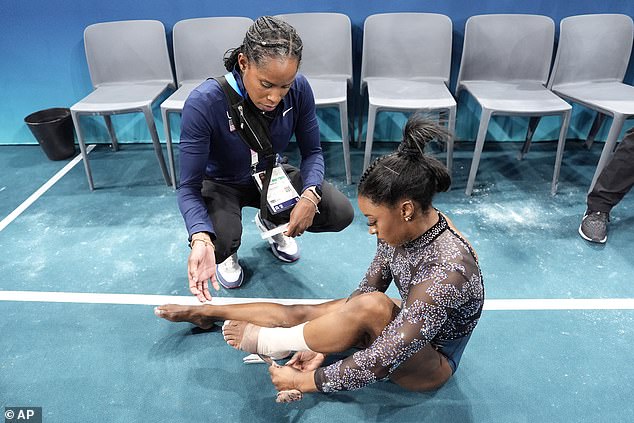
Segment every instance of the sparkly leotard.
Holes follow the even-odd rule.
[[[456,339],[469,335],[477,324],[484,303],[484,290],[481,273],[475,254],[468,243],[457,233],[451,229],[442,214],[438,213],[439,221],[420,237],[399,247],[392,247],[382,241],[378,242],[377,252],[365,276],[352,296],[375,291],[385,292],[393,279],[403,300],[401,310],[369,347],[333,364],[316,370],[315,381],[318,389],[323,392],[358,389],[388,376],[402,363],[421,349],[427,344]]]

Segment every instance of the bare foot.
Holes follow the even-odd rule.
[[[261,327],[244,321],[238,321],[226,320],[222,328],[224,338],[227,343],[234,348],[251,353],[257,353],[258,335]]]
[[[172,304],[169,304],[155,307],[154,314],[158,317],[174,322],[189,322],[203,329],[210,329],[214,323],[214,319],[208,316],[204,315],[203,311],[205,306],[188,306]]]
[[[277,392],[276,401],[278,403],[288,403],[298,401],[302,399],[302,392],[293,388],[292,390],[286,390]]]

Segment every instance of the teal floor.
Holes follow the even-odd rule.
[[[131,422],[274,421],[581,422],[634,421],[632,353],[634,309],[486,310],[464,354],[458,373],[446,386],[431,394],[412,394],[388,383],[378,383],[359,391],[327,395],[308,395],[298,404],[278,405],[265,366],[241,364],[243,354],[226,346],[217,330],[202,332],[187,324],[174,324],[154,318],[151,305],[59,303],[45,301],[0,301],[0,406],[41,406],[45,422]],[[515,159],[520,143],[489,143],[485,147],[473,197],[464,196],[473,143],[457,144],[453,190],[438,196],[434,206],[444,211],[472,242],[480,257],[488,300],[523,299],[634,299],[634,261],[630,258],[634,239],[634,193],[628,196],[613,210],[608,243],[603,246],[590,245],[579,237],[576,230],[585,208],[585,197],[602,145],[585,150],[579,142],[568,142],[557,196],[549,195],[556,145],[538,142],[523,162]],[[188,296],[186,285],[187,238],[173,190],[164,183],[151,146],[126,144],[115,154],[102,144],[90,154],[97,191],[89,192],[82,163],[78,164],[0,232],[0,291],[11,291]],[[259,237],[253,221],[255,210],[244,211],[245,228],[240,258],[248,278],[241,289],[212,293],[219,298],[325,299],[346,296],[356,287],[373,255],[375,243],[356,204],[356,185],[345,186],[340,143],[325,144],[327,178],[349,196],[357,212],[352,226],[337,234],[306,234],[299,239],[303,257],[296,264],[279,264]],[[0,151],[0,221],[8,215],[69,162],[49,162],[37,146],[1,146]],[[353,179],[358,180],[364,152],[352,147]],[[375,153],[389,152],[396,144],[376,143]],[[291,163],[297,159],[296,151],[288,151]]]

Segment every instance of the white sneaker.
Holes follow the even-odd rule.
[[[231,289],[240,287],[243,281],[243,271],[238,261],[237,253],[234,253],[224,261],[216,266],[216,274],[218,282],[224,287],[228,289]]]
[[[296,240],[281,233],[268,238],[266,238],[270,245],[273,254],[280,260],[286,262],[294,262],[300,258],[299,248]],[[259,211],[256,215],[255,220],[256,225],[261,232],[265,232],[276,227],[276,225],[261,218]]]

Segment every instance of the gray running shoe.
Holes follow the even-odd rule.
[[[607,224],[609,220],[609,213],[597,211],[592,211],[588,210],[585,214],[578,230],[581,237],[588,241],[602,244],[607,241]]]
[[[236,252],[221,263],[217,264],[216,271],[217,280],[222,286],[228,289],[232,289],[240,287],[244,279],[243,270],[239,263],[237,253]]]
[[[273,253],[278,259],[284,262],[292,262],[297,261],[300,257],[299,247],[293,238],[286,236],[282,233],[267,238]],[[265,232],[271,229],[275,228],[275,224],[264,219],[260,215],[259,210],[255,218],[256,225],[261,232]]]

